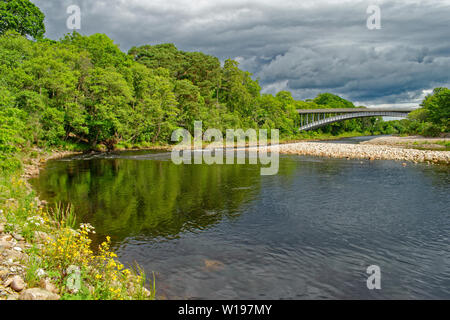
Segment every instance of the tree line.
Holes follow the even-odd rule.
[[[282,138],[299,138],[318,134],[317,133],[298,133],[299,121],[298,109],[329,108],[354,108],[353,103],[330,93],[324,93],[311,100],[301,101],[295,100],[289,91],[281,91],[275,95],[263,94],[258,80],[253,79],[251,74],[240,69],[236,61],[229,59],[222,64],[218,58],[199,52],[186,52],[179,50],[172,44],[146,45],[132,48],[125,54],[107,35],[97,34],[86,36],[74,32],[57,41],[44,38],[45,29],[42,12],[27,0],[0,1],[0,146],[0,166],[4,168],[17,166],[19,162],[13,157],[17,152],[34,146],[110,150],[119,147],[144,146],[169,143],[172,132],[179,127],[192,131],[194,120],[202,120],[204,128],[231,129],[241,128],[268,129],[279,129]],[[387,124],[377,118],[349,120],[322,128],[319,132],[335,135],[346,131],[383,133],[389,131],[398,132],[412,130],[429,132],[448,131],[449,107],[449,89],[439,88],[423,102],[424,110],[414,114],[410,124]]]

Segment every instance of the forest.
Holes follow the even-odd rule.
[[[287,140],[318,137],[322,135],[337,135],[347,132],[371,134],[399,134],[416,133],[436,136],[449,130],[450,89],[438,88],[422,102],[423,108],[412,113],[410,119],[385,122],[379,118],[356,119],[330,125],[313,132],[298,132],[299,116],[295,109],[332,108],[355,108],[353,103],[331,93],[323,93],[314,98],[303,101],[295,100],[290,92],[282,91],[274,95],[262,93],[260,82],[249,73],[240,69],[238,62],[228,59],[222,62],[218,58],[199,52],[184,52],[172,44],[145,45],[131,48],[128,53],[122,52],[117,44],[105,34],[82,35],[74,32],[57,41],[45,38],[44,14],[27,0],[0,1],[1,22],[0,27],[0,167],[4,169],[21,166],[16,154],[33,147],[107,151],[119,148],[144,147],[169,144],[172,131],[178,128],[193,129],[194,120],[202,120],[204,128],[231,129],[238,128],[279,129],[281,138]]]

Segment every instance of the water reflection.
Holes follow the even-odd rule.
[[[347,160],[292,156],[281,156],[279,174],[275,176],[260,176],[260,167],[251,165],[172,165],[168,154],[134,152],[123,154],[50,162],[39,178],[32,181],[43,199],[74,203],[81,220],[93,223],[100,237],[111,233],[120,258],[123,263],[136,261],[148,271],[155,271],[157,275],[158,293],[168,298],[253,299],[363,298],[367,299],[388,298],[450,298],[450,248],[449,241],[450,171],[448,166],[409,164],[405,167],[400,162]],[[366,268],[373,264],[380,265],[382,272],[382,291],[369,291],[366,286]]]
[[[240,205],[253,197],[260,187],[259,168],[240,165],[216,166],[173,165],[168,153],[156,153],[129,152],[119,154],[86,156],[50,162],[40,177],[32,182],[41,193],[42,198],[48,199],[52,202],[73,203],[77,209],[78,219],[83,222],[89,221],[96,226],[98,237],[109,233],[115,241],[120,241],[129,236],[138,235],[154,238],[176,238],[180,232],[190,231],[194,232],[208,228],[224,218],[233,219]]]

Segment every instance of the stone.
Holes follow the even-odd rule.
[[[6,254],[6,260],[9,261],[10,261],[11,258],[12,263],[13,262],[15,261],[19,261],[23,258],[23,254],[20,252],[13,250],[4,250],[6,251],[2,253],[5,254]]]
[[[17,295],[9,295],[7,299],[8,300],[12,300],[10,301],[14,300],[17,300]]]
[[[19,300],[59,300],[60,296],[54,293],[48,291],[41,288],[30,288],[32,289],[27,289],[23,291],[19,297]]]
[[[221,262],[216,260],[212,260],[206,259],[204,261],[206,269],[209,271],[218,271],[223,269],[224,268],[224,264]]]
[[[0,240],[0,248],[5,249],[10,249],[12,245],[11,242],[7,241],[4,241]]]
[[[50,240],[48,239],[52,239],[53,238],[46,233],[41,231],[35,231],[34,234],[34,238],[36,242],[41,243],[46,243]]]
[[[12,236],[8,234],[0,238],[0,241],[10,241],[12,240]]]
[[[20,241],[25,240],[23,236],[17,233],[16,232],[13,236],[15,240],[16,239],[18,241]]]
[[[45,290],[49,292],[57,294],[59,291],[57,287],[47,278],[42,278],[40,282],[40,287]]]
[[[8,276],[9,274],[9,270],[5,269],[1,270],[0,271],[0,280],[4,281]]]
[[[20,276],[16,276],[12,278],[12,282],[10,283],[10,287],[14,290],[18,292],[22,291],[25,287],[25,283],[23,279]]]

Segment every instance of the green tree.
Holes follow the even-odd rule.
[[[436,125],[441,126],[444,131],[448,131],[450,127],[450,89],[446,88],[437,88],[433,90],[433,94],[427,96],[424,100],[422,104],[423,108],[427,111],[427,119]]]
[[[45,32],[44,18],[45,18],[44,14],[40,11],[41,10],[28,0],[0,0],[0,35],[9,30],[14,30],[24,36],[30,36],[36,39],[42,38]]]
[[[353,103],[336,95],[329,93],[322,93],[317,96],[313,101],[314,102],[318,105],[325,108],[353,108],[355,107]]]

